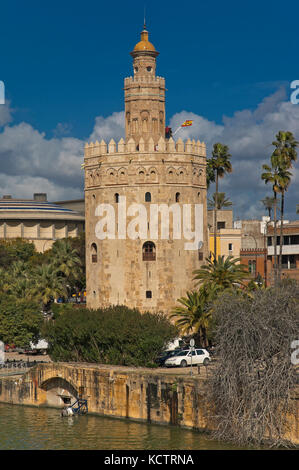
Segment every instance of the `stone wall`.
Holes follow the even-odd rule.
[[[161,424],[170,424],[200,430],[206,430],[210,428],[208,415],[210,411],[210,406],[207,399],[206,385],[203,374],[191,376],[170,371],[158,371],[154,370],[120,367],[55,363],[38,365],[21,377],[0,378],[0,402],[15,404],[56,407],[63,408],[66,399],[70,398],[72,404],[77,396],[87,399],[89,412],[105,416],[121,418],[128,418],[145,422]],[[290,430],[286,438],[299,445],[299,427],[298,422],[299,414],[298,397],[294,397],[297,407],[296,415],[289,416]]]

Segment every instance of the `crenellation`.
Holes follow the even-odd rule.
[[[108,144],[103,140],[94,142],[86,143],[84,149],[84,157],[87,158],[102,156],[108,154],[110,156],[118,154],[131,154],[132,152],[139,153],[152,153],[154,152],[184,154],[206,157],[206,147],[204,143],[197,140],[197,143],[193,138],[192,142],[189,138],[185,143],[180,137],[176,143],[172,137],[166,140],[163,136],[161,136],[156,146],[152,137],[150,137],[146,143],[142,136],[139,140],[138,145],[132,137],[126,142],[122,137],[117,145],[113,138],[110,140]]]

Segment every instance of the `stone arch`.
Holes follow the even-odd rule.
[[[46,401],[48,405],[53,406],[63,406],[65,403],[63,397],[69,397],[72,403],[77,399],[78,395],[78,391],[75,385],[71,380],[67,380],[61,377],[55,376],[43,381],[40,385],[41,389],[46,392]]]
[[[167,169],[167,181],[168,183],[172,183],[176,181],[176,170],[173,168],[171,167]]]
[[[149,176],[150,182],[157,182],[158,173],[156,168],[155,167],[151,167],[149,170],[148,174]]]
[[[137,171],[137,179],[139,183],[141,183],[145,182],[146,174],[146,169],[143,167],[139,167]]]
[[[145,110],[141,112],[141,121],[142,131],[143,133],[147,133],[149,129],[148,123],[149,119],[149,112]]]
[[[108,168],[106,173],[107,177],[108,184],[111,183],[115,183],[116,181],[117,176],[117,172],[116,169],[112,168]]]
[[[118,170],[118,179],[120,183],[128,181],[127,180],[127,172],[126,168],[122,167]]]
[[[186,173],[186,169],[182,167],[180,167],[179,169],[178,167],[177,173],[179,181],[181,181],[185,180]]]

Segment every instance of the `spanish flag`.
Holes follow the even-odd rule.
[[[193,121],[191,120],[186,120],[181,126],[181,127],[185,127],[192,126]]]

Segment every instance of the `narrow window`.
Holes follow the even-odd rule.
[[[228,245],[228,250],[231,251],[233,250],[233,245],[234,244],[230,243]]]
[[[92,263],[97,263],[97,245],[94,243],[92,243],[91,248],[91,259]]]
[[[115,203],[119,203],[119,194],[117,193],[116,192],[114,196],[115,200]]]
[[[181,193],[177,192],[175,198],[175,200],[177,203],[180,202],[180,194]]]
[[[150,192],[146,192],[145,195],[145,202],[151,202],[151,193]]]
[[[146,298],[150,298],[148,299],[152,298],[152,291],[146,291]]]

